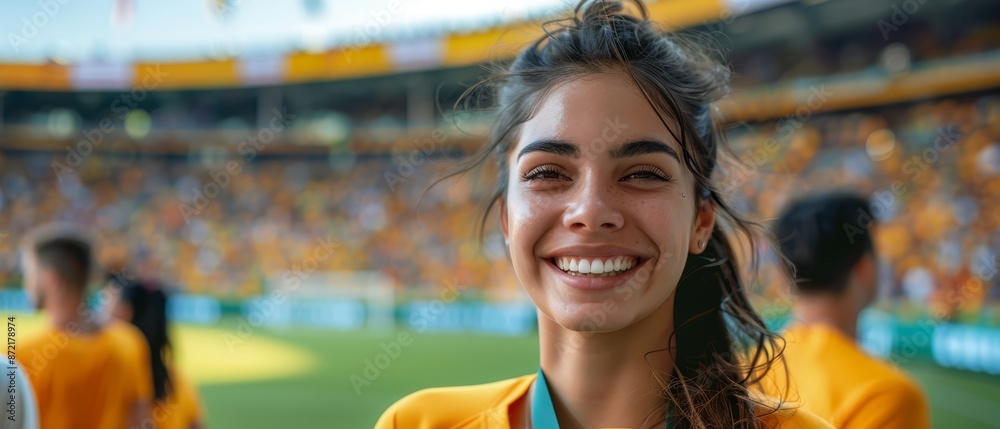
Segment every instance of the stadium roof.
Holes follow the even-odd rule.
[[[92,2],[65,0],[42,0],[35,2],[9,2],[0,7],[0,28],[8,29],[6,44],[0,44],[0,89],[71,90],[136,88],[163,89],[229,87],[279,84],[389,74],[402,71],[464,66],[504,57],[540,34],[538,24],[532,21],[556,15],[574,5],[576,0],[514,0],[494,1],[411,0],[352,1],[344,0],[300,0],[288,2],[251,2],[243,0],[179,0],[168,2],[140,2],[136,0],[99,0]],[[673,29],[717,21],[790,0],[660,0],[649,3],[651,17]],[[157,75],[170,76],[155,85],[146,84]]]
[[[320,52],[339,47],[377,42],[409,40],[448,33],[474,31],[520,20],[554,15],[567,7],[562,0],[506,0],[502,1],[400,0],[357,1],[343,0],[310,0],[258,2],[239,0],[184,0],[153,2],[140,2],[136,0],[101,0],[90,2],[51,0],[47,8],[43,2],[11,2],[3,6],[4,13],[0,14],[0,28],[9,29],[5,35],[8,43],[0,45],[0,62],[43,62],[53,58],[59,62],[75,63],[88,62],[183,61],[225,58],[231,56],[275,55],[298,51]]]

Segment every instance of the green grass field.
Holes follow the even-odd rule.
[[[371,428],[382,411],[390,404],[408,393],[424,387],[470,384],[493,381],[530,373],[536,369],[538,348],[536,336],[514,338],[463,334],[412,334],[412,344],[401,348],[399,356],[358,392],[351,382],[352,374],[364,380],[365,360],[373,361],[382,351],[380,344],[392,341],[395,334],[376,336],[366,332],[344,332],[304,329],[283,331],[256,331],[242,343],[217,358],[238,364],[247,360],[257,361],[254,371],[265,374],[273,370],[284,370],[286,375],[254,381],[213,382],[202,380],[200,389],[210,428]],[[932,401],[932,415],[935,428],[977,428],[1000,427],[1000,377],[941,368],[928,361],[916,361],[905,367],[922,382]],[[283,362],[284,351],[269,357],[268,347],[245,347],[256,341],[266,341],[273,347],[279,343],[315,358],[308,365],[298,358],[293,365]],[[199,344],[185,344],[185,327],[176,338],[188,365],[199,365]],[[223,332],[236,333],[234,321],[225,321],[208,338],[224,343]]]

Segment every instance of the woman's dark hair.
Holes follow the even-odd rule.
[[[157,283],[149,281],[127,281],[123,283],[118,279],[112,279],[119,287],[121,302],[129,305],[132,310],[132,316],[130,322],[142,332],[148,343],[150,354],[150,361],[155,398],[158,402],[164,400],[168,394],[167,388],[170,383],[170,377],[165,361],[170,357],[171,344],[169,338],[166,313],[167,301],[167,295]]]
[[[492,158],[499,166],[498,186],[486,204],[480,227],[480,238],[493,206],[506,196],[509,170],[506,157],[516,144],[520,126],[532,117],[543,99],[560,83],[598,73],[619,73],[638,90],[682,148],[682,159],[695,178],[696,205],[714,203],[718,222],[702,255],[689,254],[675,294],[673,343],[674,370],[668,380],[662,380],[663,411],[647,417],[646,422],[661,426],[668,417],[679,428],[758,428],[762,414],[774,412],[782,403],[763,404],[750,390],[780,357],[779,337],[771,332],[747,300],[735,251],[749,248],[750,266],[756,268],[756,244],[762,239],[771,241],[760,224],[743,219],[728,206],[712,179],[720,149],[727,150],[719,119],[713,115],[712,103],[728,93],[729,70],[695,45],[655,28],[640,0],[631,1],[639,16],[628,15],[622,2],[582,0],[569,18],[544,23],[545,35],[523,50],[508,66],[468,90],[455,106],[468,105],[472,93],[485,95],[498,111],[486,145],[433,184],[469,172]]]

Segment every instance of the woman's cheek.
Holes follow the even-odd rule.
[[[513,211],[511,214],[514,225],[520,232],[522,239],[536,239],[539,237],[532,237],[533,230],[538,229],[545,229],[550,223],[548,218],[553,217],[552,200],[541,195],[537,195],[530,193],[518,195],[516,203],[512,204]]]
[[[660,250],[662,257],[668,260],[674,260],[679,258],[683,261],[686,257],[686,243],[690,230],[689,226],[692,219],[683,215],[679,205],[661,205],[639,216],[647,224],[642,228],[650,234],[650,238]]]
[[[517,196],[509,202],[508,211],[509,242],[512,261],[516,270],[519,268],[519,262],[533,260],[533,249],[539,235],[532,230],[538,227],[538,207],[537,203],[521,196]]]

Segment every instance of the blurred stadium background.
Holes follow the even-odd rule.
[[[451,2],[442,0],[253,2],[210,0],[168,2],[40,0],[0,6],[0,127],[0,309],[19,316],[21,336],[39,325],[22,292],[16,244],[28,229],[57,219],[89,226],[101,239],[100,260],[121,276],[157,276],[175,290],[170,306],[179,367],[198,382],[210,427],[371,427],[385,406],[420,387],[485,382],[532,372],[538,363],[535,315],[505,257],[499,232],[489,227],[481,249],[475,230],[479,206],[494,175],[489,170],[434,189],[417,207],[417,197],[434,178],[483,141],[489,113],[451,109],[461,92],[483,76],[482,63],[506,58],[540,33],[538,24],[566,10],[564,1]],[[914,374],[930,395],[935,428],[1000,427],[1000,84],[1000,4],[992,0],[661,0],[648,3],[653,17],[669,29],[697,35],[735,69],[734,92],[718,105],[739,159],[729,162],[723,181],[738,206],[760,220],[774,216],[789,198],[834,185],[870,194],[880,225],[876,239],[883,258],[880,303],[863,317],[864,346]],[[789,294],[764,272],[752,288],[767,321],[779,327],[789,310]]]

